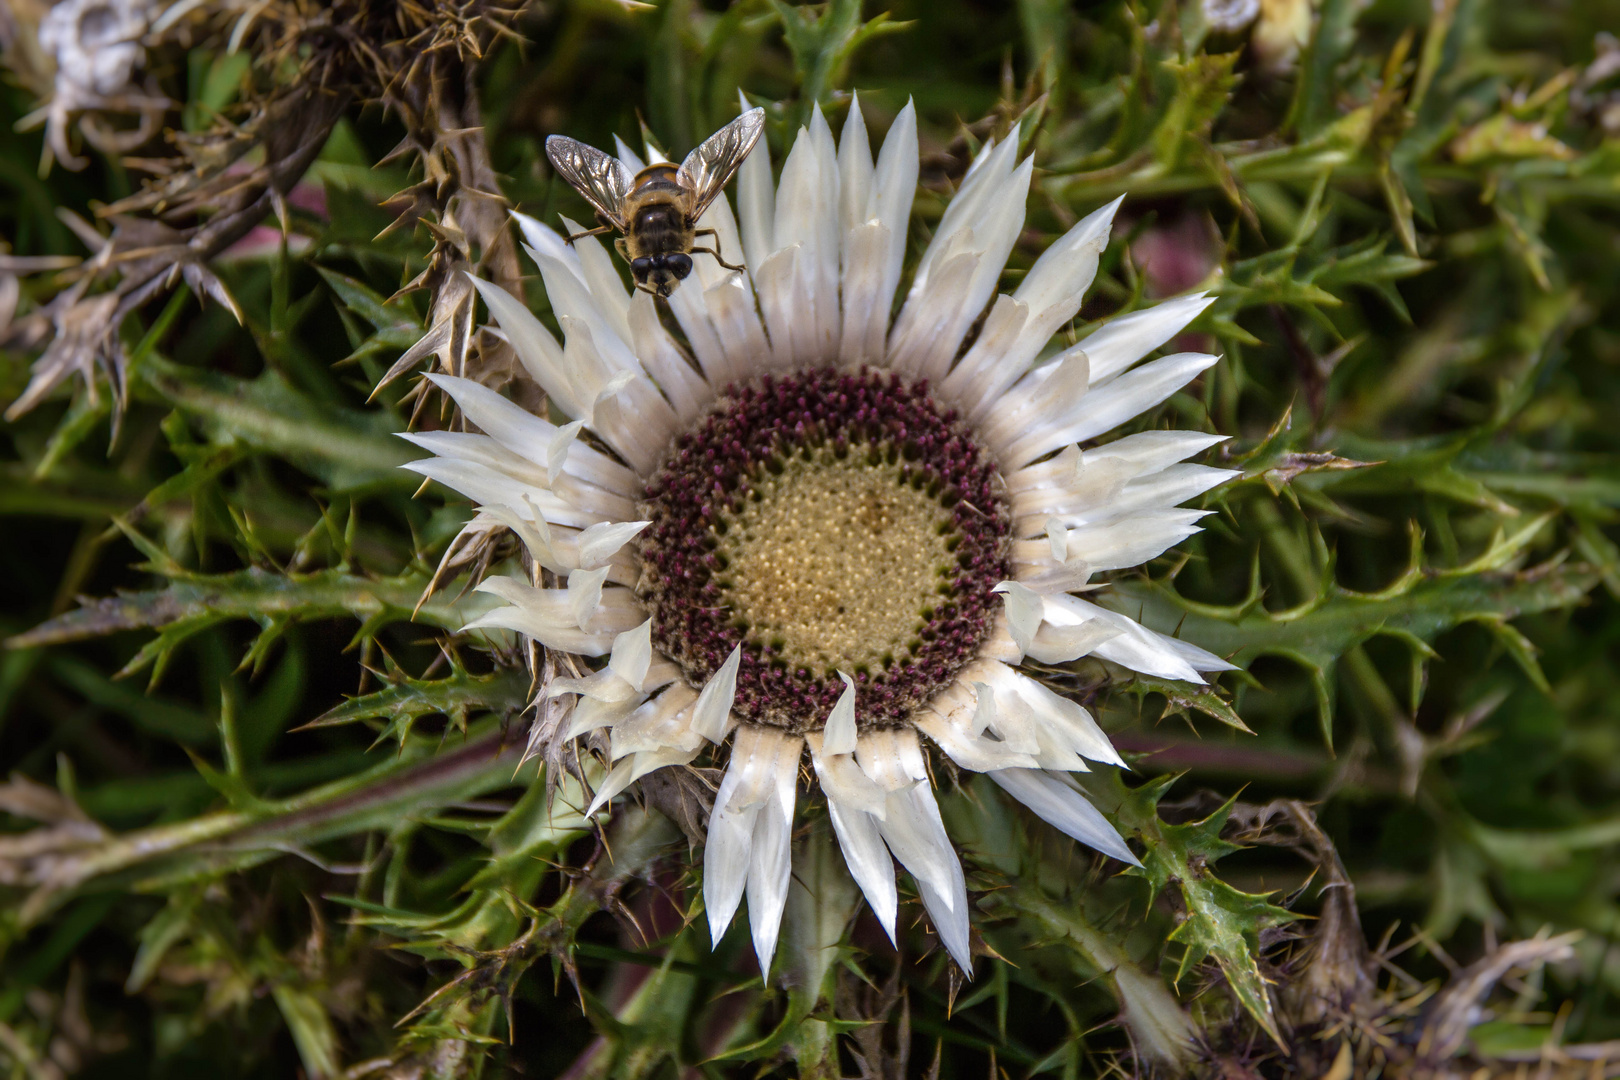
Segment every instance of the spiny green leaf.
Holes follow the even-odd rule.
[[[811,105],[827,103],[831,84],[857,47],[874,36],[903,29],[910,24],[890,22],[886,11],[863,23],[859,0],[830,0],[817,12],[809,5],[791,5],[780,0],[770,0],[771,6],[782,24],[786,41],[793,56],[801,87],[803,119],[808,119]]]
[[[447,629],[457,629],[487,603],[479,593],[454,601],[454,585],[416,607],[429,578],[414,570],[393,578],[372,579],[336,570],[320,571],[305,575],[284,575],[256,568],[218,575],[191,574],[175,569],[176,578],[167,587],[95,600],[7,641],[10,648],[24,648],[85,639],[131,629],[159,629],[158,638],[144,646],[119,674],[128,675],[164,661],[180,643],[200,631],[234,619],[274,619],[300,621],[348,616],[366,621],[384,612],[396,621],[415,621]]]
[[[1217,878],[1211,868],[1216,861],[1240,847],[1220,837],[1236,797],[1203,819],[1176,826],[1161,821],[1156,805],[1175,778],[1161,777],[1132,791],[1124,786],[1118,773],[1111,770],[1096,784],[1110,788],[1117,803],[1116,820],[1127,836],[1135,835],[1144,845],[1141,870],[1129,871],[1144,876],[1157,894],[1173,889],[1183,906],[1170,939],[1184,946],[1178,979],[1207,956],[1213,957],[1243,1007],[1279,1045],[1284,1045],[1258,961],[1259,933],[1299,917],[1270,903],[1264,895],[1243,893]]]
[[[272,996],[288,1026],[306,1073],[314,1078],[340,1075],[338,1038],[332,1019],[324,1003],[311,990],[286,983],[279,983],[271,989]]]
[[[1186,143],[1206,135],[1214,119],[1225,106],[1235,81],[1233,67],[1240,54],[1232,52],[1218,55],[1199,53],[1184,61],[1171,59],[1163,60],[1163,66],[1175,79],[1174,97],[1160,119],[1152,138],[1156,158],[1165,169],[1173,169],[1178,165]]]
[[[1069,841],[1048,848],[1032,842],[1009,798],[985,779],[974,781],[972,799],[961,795],[945,800],[942,807],[953,842],[960,845],[969,863],[986,869],[988,888],[977,903],[989,915],[1007,920],[1009,934],[1033,947],[1054,950],[1064,959],[1067,976],[1087,983],[1101,979],[1119,1006],[1119,1017],[1142,1056],[1174,1070],[1184,1069],[1192,1059],[1197,1029],[1170,987],[1139,964],[1128,943],[1128,931],[1088,912],[1088,900],[1095,896],[1095,884],[1075,873],[1086,861],[1074,859]],[[1114,795],[1106,791],[1097,804],[1106,810]],[[1008,970],[999,964],[992,972]]]
[[[378,691],[351,698],[304,725],[304,729],[335,726],[371,719],[388,721],[378,739],[392,737],[403,746],[414,723],[425,716],[444,715],[458,728],[464,729],[468,714],[475,710],[490,710],[510,714],[522,709],[527,702],[530,680],[521,670],[500,669],[488,675],[475,675],[460,669],[444,679],[420,680],[406,677]]]
[[[1307,138],[1315,135],[1329,123],[1336,103],[1334,89],[1339,84],[1338,67],[1354,43],[1353,24],[1367,5],[1356,0],[1325,0],[1314,21],[1314,32],[1300,59],[1294,99],[1287,122]]]
[[[123,717],[141,729],[190,747],[205,747],[217,737],[214,721],[205,713],[151,693],[142,693],[138,687],[109,678],[92,665],[70,654],[49,654],[44,666],[55,681],[96,706]]]
[[[534,782],[532,770],[513,776],[521,746],[508,743],[493,723],[476,727],[465,745],[434,754],[438,741],[413,743],[406,752],[366,771],[284,799],[262,801],[244,810],[219,811],[202,817],[121,834],[60,863],[49,883],[34,890],[17,911],[19,922],[27,927],[92,883],[108,888],[151,888],[241,870],[293,850],[301,850],[333,838],[397,826],[402,820],[518,782]]]
[[[1221,696],[1216,688],[1172,680],[1159,679],[1138,674],[1121,688],[1140,697],[1152,692],[1162,695],[1166,702],[1165,715],[1187,714],[1196,710],[1246,734],[1254,734],[1227,700]]]
[[[1177,634],[1243,667],[1262,655],[1280,656],[1302,664],[1317,682],[1320,694],[1331,694],[1327,673],[1349,649],[1385,632],[1431,645],[1441,634],[1468,621],[1498,625],[1522,615],[1574,606],[1599,582],[1598,573],[1586,566],[1555,566],[1520,572],[1500,569],[1519,548],[1506,537],[1473,566],[1452,571],[1427,570],[1403,577],[1396,587],[1377,594],[1356,593],[1335,585],[1303,607],[1278,614],[1255,608],[1233,618],[1220,617],[1228,613],[1189,603],[1164,586],[1137,582],[1121,583],[1099,598],[1114,609],[1141,618],[1146,625]],[[1522,662],[1534,662],[1522,651],[1514,654]],[[1319,704],[1326,711],[1332,706],[1326,695]],[[1323,724],[1330,724],[1331,712],[1323,711]]]
[[[316,268],[340,301],[340,313],[354,313],[373,325],[374,332],[354,345],[353,351],[339,363],[345,364],[383,352],[404,352],[422,337],[422,326],[414,313],[399,303],[390,304],[387,299],[357,280],[322,267]]]
[[[358,280],[322,267],[317,270],[342,303],[350,310],[364,318],[377,330],[411,331],[419,336],[421,331],[420,322],[410,310],[398,304],[390,304],[387,299]]]
[[[246,445],[257,452],[278,456],[294,463],[322,480],[331,490],[346,491],[364,488],[414,489],[420,481],[398,467],[416,456],[405,442],[393,436],[402,425],[385,413],[355,410],[301,393],[270,369],[252,381],[172,364],[153,356],[141,371],[146,386],[168,404],[184,411],[198,421],[216,446]]]
[[[126,992],[132,994],[141,990],[154,976],[168,951],[191,931],[198,908],[203,900],[200,889],[182,889],[172,892],[165,907],[142,927],[139,936],[139,947],[125,985]]]
[[[51,476],[74,449],[98,429],[111,412],[111,402],[105,398],[94,398],[85,395],[75,398],[50,438],[32,473],[33,480],[41,480]]]

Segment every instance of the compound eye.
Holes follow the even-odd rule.
[[[655,261],[653,258],[644,256],[633,259],[630,264],[633,275],[639,278],[644,276],[651,271]]]
[[[691,272],[693,265],[691,257],[683,253],[676,253],[666,256],[665,260],[669,269],[677,279],[684,280]]]

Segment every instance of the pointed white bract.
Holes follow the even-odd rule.
[[[629,685],[639,689],[647,676],[652,657],[651,630],[653,621],[649,619],[636,628],[618,635],[611,650],[608,667],[612,672]]]
[[[730,712],[734,700],[736,680],[740,665],[742,648],[740,642],[732,651],[725,662],[704,687],[695,707],[693,729],[711,742],[719,743],[731,727]]]
[[[1131,865],[1141,865],[1107,820],[1080,792],[1051,773],[1035,769],[1011,768],[989,772],[990,778],[1016,799],[1062,832],[1095,849]]]
[[[745,724],[734,737],[731,762],[714,802],[704,860],[704,899],[713,942],[719,944],[746,890],[750,906],[750,924],[762,971],[768,972],[787,892],[790,869],[790,837],[802,740],[766,727]]]
[[[843,860],[886,933],[895,940],[903,867],[946,950],[971,975],[970,904],[961,861],[944,828],[920,735],[960,769],[982,773],[1057,830],[1108,856],[1134,864],[1133,852],[1069,775],[1124,762],[1088,711],[1017,667],[1096,657],[1151,677],[1198,682],[1229,663],[1082,596],[1094,573],[1141,564],[1196,532],[1202,511],[1181,506],[1237,474],[1187,461],[1221,440],[1202,433],[1151,430],[1083,448],[1182,389],[1217,360],[1194,351],[1154,357],[1214,301],[1200,293],[1112,317],[1068,348],[1052,339],[1077,316],[1109,239],[1120,200],[1095,209],[1046,250],[1011,291],[997,295],[1005,263],[1022,229],[1034,162],[1018,160],[1019,132],[982,148],[936,225],[906,288],[901,286],[919,164],[916,110],[908,101],[876,148],[856,97],[836,139],[818,107],[804,129],[773,133],[788,154],[774,183],[767,137],[737,170],[736,204],[719,197],[699,221],[740,274],[703,255],[662,315],[651,295],[630,290],[610,245],[513,214],[561,332],[561,341],[517,298],[489,282],[473,281],[491,320],[560,417],[554,423],[465,378],[428,375],[460,408],[469,430],[407,434],[428,456],[405,466],[472,499],[479,507],[457,544],[510,528],[544,577],[494,572],[477,585],[495,601],[465,628],[521,637],[590,660],[539,687],[539,700],[569,707],[564,734],[604,749],[611,764],[588,809],[594,815],[652,769],[685,765],[730,736],[730,753],[708,824],[702,891],[712,938],[718,944],[743,904],[761,969],[769,974],[789,889],[794,812],[805,749]],[[856,679],[839,671],[844,689],[825,716],[806,717],[791,731],[747,721],[737,686],[750,658],[738,642],[712,672],[696,677],[659,649],[652,614],[640,597],[643,489],[682,434],[701,422],[729,386],[780,373],[863,366],[929,381],[940,407],[953,410],[1000,470],[1012,523],[1010,570],[991,631],[952,682],[898,725],[864,727]],[[633,175],[644,161],[621,140],[616,154]],[[644,160],[664,159],[649,142]]]
[[[857,728],[855,708],[856,692],[854,680],[845,672],[839,671],[838,676],[846,686],[826,722],[823,734],[826,752],[830,754],[846,754],[855,752],[857,742]]]

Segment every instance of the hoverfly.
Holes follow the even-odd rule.
[[[691,272],[693,254],[710,254],[726,269],[741,271],[744,267],[726,262],[719,251],[719,237],[714,229],[696,229],[696,223],[760,139],[764,121],[763,109],[756,107],[722,128],[693,150],[678,167],[668,161],[651,164],[632,177],[618,158],[565,136],[551,135],[546,142],[547,155],[557,172],[594,206],[599,227],[566,237],[566,243],[616,230],[622,234],[616,241],[617,249],[630,265],[636,288],[667,298]],[[695,246],[698,237],[713,237],[714,248]]]

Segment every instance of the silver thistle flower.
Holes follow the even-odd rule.
[[[1017,161],[1017,138],[984,147],[940,221],[891,326],[919,165],[915,113],[906,106],[874,161],[857,101],[837,145],[820,111],[800,134],[774,187],[765,153],[754,153],[739,172],[738,222],[722,197],[699,224],[717,231],[722,252],[745,252],[748,273],[732,273],[705,259],[668,302],[692,352],[666,333],[650,296],[628,291],[605,249],[592,238],[570,248],[540,222],[518,218],[566,338],[561,344],[506,291],[475,283],[506,338],[570,424],[555,425],[469,380],[430,374],[482,433],[432,432],[406,436],[434,455],[406,466],[469,496],[481,507],[468,532],[516,531],[545,577],[488,576],[478,587],[504,602],[468,626],[513,631],[552,650],[607,660],[580,678],[551,677],[541,697],[575,702],[558,730],[568,740],[604,730],[612,766],[588,811],[594,814],[640,777],[730,741],[730,758],[708,822],[703,891],[712,936],[719,941],[746,893],[754,946],[768,972],[789,888],[790,843],[806,750],[848,868],[891,939],[898,910],[894,858],[909,872],[947,950],[969,971],[969,909],[961,864],[939,815],[925,758],[924,735],[960,768],[984,773],[1056,828],[1111,857],[1136,862],[1120,836],[1068,777],[1092,763],[1124,764],[1089,712],[1017,667],[1024,656],[1047,665],[1093,655],[1159,678],[1194,681],[1229,664],[1078,596],[1094,573],[1139,565],[1195,532],[1203,512],[1178,507],[1233,474],[1184,461],[1221,440],[1196,432],[1147,431],[1083,451],[1078,447],[1161,402],[1217,360],[1194,352],[1137,363],[1173,337],[1212,301],[1196,294],[1115,319],[1074,347],[1046,353],[1055,333],[1076,315],[1108,239],[1117,201],[1085,218],[1044,253],[1010,296],[994,292],[1023,223],[1033,161]],[[632,174],[643,164],[620,146]]]

